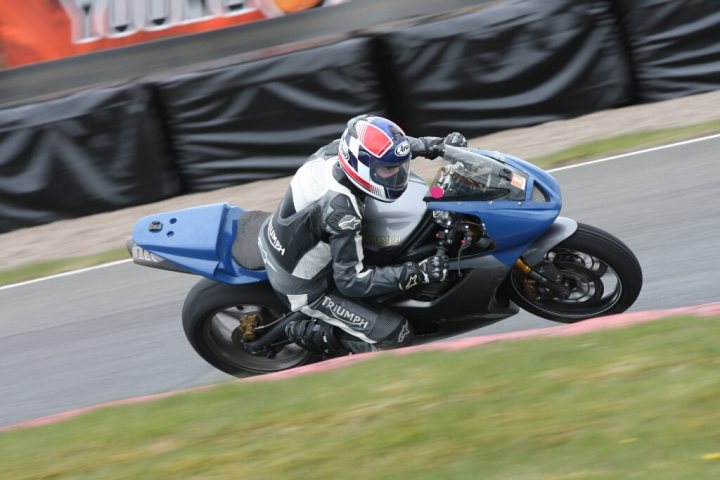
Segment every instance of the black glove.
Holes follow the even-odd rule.
[[[400,291],[404,291],[408,290],[420,284],[427,284],[433,282],[443,282],[446,278],[449,266],[449,258],[445,255],[436,255],[423,260],[419,263],[407,262],[403,264],[398,285]]]
[[[412,157],[413,158],[420,156],[432,160],[438,157],[442,151],[441,147],[443,139],[439,137],[421,137],[415,138],[411,137],[407,137],[410,144]]]
[[[420,270],[422,283],[441,282],[446,279],[449,267],[449,257],[446,255],[435,255],[422,261],[417,264]]]
[[[419,138],[407,137],[411,147],[412,158],[420,156],[432,160],[440,156],[444,155],[445,145],[460,147],[467,147],[467,142],[464,136],[456,131],[446,136],[444,139],[440,137],[417,137]]]
[[[467,141],[465,137],[461,134],[457,132],[453,132],[448,134],[443,141],[443,154],[444,152],[444,146],[467,147]]]

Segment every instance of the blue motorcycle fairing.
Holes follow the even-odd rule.
[[[541,191],[549,197],[547,203],[554,205],[559,214],[562,206],[562,195],[561,190],[557,182],[553,176],[539,167],[522,159],[506,154],[501,154],[505,162],[531,175],[532,181],[528,186],[526,200],[531,201],[532,188],[537,184]]]
[[[481,219],[488,236],[496,243],[496,248],[490,252],[506,265],[512,265],[524,250],[554,222],[559,213],[555,208],[547,208],[537,207],[537,203],[522,202],[522,206],[516,202],[494,201],[492,202],[430,202],[429,207],[435,210],[444,210],[472,215]]]
[[[242,284],[267,280],[267,273],[263,270],[250,270],[242,268],[232,257],[232,245],[236,235],[238,220],[246,213],[244,209],[224,203],[220,203],[146,216],[137,222],[133,230],[133,238],[136,245],[187,271],[227,284]],[[443,210],[468,214],[481,219],[487,234],[495,244],[495,248],[479,256],[491,255],[510,268],[555,222],[561,210],[562,198],[559,186],[553,177],[541,169],[521,159],[502,153],[476,149],[468,149],[473,153],[510,166],[528,177],[523,201],[498,199],[490,201],[466,200],[446,198],[428,201],[427,206],[432,210]],[[469,258],[463,258],[458,265],[456,260],[454,267],[464,268]],[[541,190],[544,202],[533,196],[535,190]]]
[[[227,284],[243,284],[267,280],[267,273],[263,270],[248,270],[239,266],[232,256],[232,243],[234,239],[238,221],[246,210],[224,203],[219,203],[155,214],[145,217],[137,221],[133,229],[133,240],[140,247],[190,272]]]
[[[562,205],[562,195],[558,184],[552,176],[538,167],[521,159],[503,153],[472,148],[471,151],[513,167],[528,175],[524,201],[494,200],[490,201],[440,200],[427,202],[430,209],[457,212],[475,216],[481,220],[488,236],[495,242],[496,248],[488,253],[492,255],[505,265],[512,266],[515,262],[538,237],[549,229],[559,215]],[[538,188],[544,195],[546,201],[533,201],[532,193],[534,188]]]

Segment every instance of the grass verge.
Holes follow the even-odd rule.
[[[605,156],[622,153],[638,149],[662,145],[715,133],[720,133],[720,120],[717,120],[682,128],[658,130],[624,135],[582,144],[553,154],[528,160],[541,167],[546,168],[567,164],[599,156]],[[10,270],[0,271],[0,286],[73,270],[98,265],[104,263],[128,258],[127,250],[120,248],[93,255],[40,262],[17,267]]]
[[[635,150],[657,146],[700,137],[720,132],[720,119],[699,124],[680,128],[656,130],[622,135],[606,139],[584,143],[542,157],[531,159],[533,163],[543,168],[547,168],[569,164],[578,161],[624,153]]]
[[[130,258],[126,248],[118,248],[99,253],[83,256],[64,259],[58,259],[39,262],[23,265],[7,270],[0,272],[0,286],[12,284],[47,276],[99,265],[110,262]]]
[[[203,479],[212,478],[299,479],[313,478],[374,479],[616,479],[620,478],[685,479],[720,479],[720,421],[718,371],[720,367],[720,318],[681,317],[575,337],[504,342],[462,351],[384,355],[334,371],[275,382],[230,382],[205,391],[184,394],[149,403],[102,409],[59,424],[0,433],[1,479]]]

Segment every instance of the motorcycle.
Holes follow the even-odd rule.
[[[414,327],[417,344],[448,337],[483,327],[517,314],[520,308],[545,319],[567,323],[623,312],[633,304],[642,289],[642,271],[636,256],[621,240],[602,230],[559,215],[563,201],[559,186],[550,174],[526,161],[507,154],[472,148],[447,146],[443,163],[431,185],[412,173],[405,193],[393,204],[367,199],[363,221],[363,245],[366,265],[398,264],[408,261],[418,261],[439,252],[451,258],[447,279],[375,299],[408,319]],[[203,276],[187,295],[182,310],[182,322],[187,339],[198,354],[216,368],[235,376],[274,372],[325,359],[287,340],[285,325],[303,314],[290,311],[270,287],[257,243],[258,231],[270,213],[246,210],[226,202],[146,216],[136,223],[128,247],[135,264]]]

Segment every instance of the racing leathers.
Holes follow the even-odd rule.
[[[393,348],[409,345],[414,337],[412,327],[405,318],[373,301],[372,297],[409,289],[418,284],[441,280],[448,265],[438,261],[369,267],[364,265],[361,232],[365,196],[354,187],[337,164],[338,140],[317,151],[297,172],[278,207],[261,228],[258,243],[271,285],[293,311],[300,311],[312,319],[290,326],[287,331],[290,339],[309,349],[333,353],[344,350],[355,353]],[[420,155],[432,158],[440,154],[439,145],[443,139],[432,137],[417,139],[408,137],[414,157]]]

